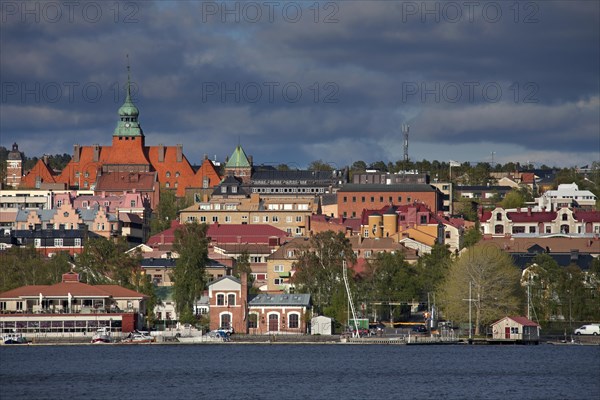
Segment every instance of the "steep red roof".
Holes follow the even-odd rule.
[[[147,245],[155,248],[156,247],[167,244],[171,245],[174,243],[175,235],[175,231],[181,224],[177,221],[171,221],[171,227],[150,237],[146,243]]]
[[[56,178],[53,171],[48,167],[42,159],[39,159],[35,165],[29,172],[21,181],[21,186],[25,188],[36,188],[36,182],[39,178],[41,183],[56,183]]]

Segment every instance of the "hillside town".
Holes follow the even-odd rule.
[[[138,110],[130,96],[128,84],[126,99],[120,108],[110,144],[73,143],[73,152],[59,169],[52,166],[46,154],[27,167],[23,149],[16,142],[4,154],[0,200],[0,331],[30,335],[42,332],[91,334],[100,328],[123,332],[139,330],[168,331],[186,324],[204,332],[225,329],[236,334],[263,335],[322,333],[329,334],[359,329],[358,320],[390,327],[417,326],[433,331],[445,327],[473,329],[477,335],[491,334],[493,323],[511,315],[524,326],[557,326],[570,332],[577,324],[600,320],[600,164],[567,170],[531,166],[399,161],[395,164],[355,162],[351,167],[335,168],[319,159],[305,169],[262,164],[247,153],[253,143],[237,144],[225,160],[190,160],[185,156],[183,144],[146,145]],[[473,323],[466,316],[471,303],[477,309]]]

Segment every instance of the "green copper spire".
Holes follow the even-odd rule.
[[[127,54],[127,70],[128,74],[126,90],[126,97],[123,105],[118,109],[119,121],[115,130],[113,136],[143,136],[143,133],[138,121],[139,111],[137,107],[133,103],[131,99],[131,94],[130,87],[131,89],[130,72],[129,59]]]

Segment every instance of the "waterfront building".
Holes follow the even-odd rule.
[[[21,287],[0,293],[0,333],[42,334],[59,336],[66,333],[77,334],[90,334],[100,328],[105,327],[117,332],[129,332],[143,327],[147,295],[116,285],[90,285],[80,282],[78,274],[70,272],[62,275],[62,282],[52,285],[31,285]]]

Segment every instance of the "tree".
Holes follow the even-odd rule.
[[[452,264],[447,278],[439,293],[440,305],[447,318],[462,321],[467,320],[468,310],[468,302],[464,300],[469,296],[469,283],[472,289],[472,304],[475,316],[475,334],[479,335],[482,327],[502,317],[516,313],[522,310],[523,298],[523,291],[520,285],[520,270],[514,266],[509,255],[494,246],[476,246],[470,248]]]
[[[310,293],[312,297],[318,312],[335,317],[340,315],[339,302],[334,302],[334,294],[345,291],[342,276],[343,261],[351,263],[355,262],[355,256],[349,241],[342,232],[324,231],[313,236],[306,247],[301,250],[297,260],[292,266],[297,270],[292,280],[299,293]],[[341,311],[345,310],[344,306]]]
[[[364,161],[360,160],[359,161],[355,161],[352,165],[350,169],[354,172],[365,172],[367,168],[367,164]]]
[[[246,274],[247,278],[248,287],[249,293],[254,294],[258,294],[258,290],[254,286],[254,278],[252,274],[252,270],[250,264],[248,251],[245,248],[237,258],[233,268],[233,275],[238,278],[241,278],[242,274]]]
[[[464,232],[462,248],[467,248],[472,246],[478,243],[483,237],[481,231],[479,222],[477,221],[475,225],[469,228]]]
[[[104,238],[92,239],[87,241],[82,252],[76,260],[77,271],[81,273],[87,284],[99,284],[112,283],[129,288],[133,288],[133,276],[140,267],[141,261],[141,255],[138,253],[127,253],[129,246],[124,237],[120,237],[115,240],[109,240]]]
[[[179,321],[187,323],[194,323],[193,307],[195,302],[202,294],[206,284],[205,268],[208,262],[208,240],[206,236],[208,225],[194,222],[181,225],[175,232],[174,250],[179,254],[171,277],[173,281],[173,297],[176,304],[176,310],[179,316]]]
[[[327,163],[322,160],[318,160],[312,161],[309,165],[307,169],[311,171],[333,171],[333,167]]]
[[[61,282],[62,275],[70,270],[70,263],[71,259],[67,252],[60,252],[53,257],[49,258],[42,257],[31,245],[26,247],[13,247],[1,252],[0,253],[0,292],[2,292],[26,285],[44,285],[55,284]]]
[[[435,293],[439,288],[445,279],[452,263],[452,257],[447,245],[444,245],[436,243],[432,248],[431,252],[420,257],[417,264],[419,276],[421,283],[420,285],[423,291],[421,295],[422,300],[429,293]]]
[[[504,209],[508,209],[521,208],[525,203],[525,198],[520,190],[514,189],[507,193],[504,199],[502,200],[501,205]]]
[[[369,297],[367,300],[374,302],[385,302],[389,303],[398,302],[408,302],[419,298],[422,292],[417,268],[406,261],[403,253],[399,252],[392,253],[384,252],[379,252],[374,259],[368,261],[366,281],[365,284],[368,288],[367,292]],[[398,308],[390,311],[390,319],[398,318],[402,310]],[[379,315],[381,315],[387,311],[382,309]]]
[[[172,221],[176,220],[178,211],[191,205],[191,200],[184,197],[182,198],[177,198],[175,191],[160,187],[160,200],[158,205],[152,215],[150,223],[151,229],[151,234],[155,234],[170,228]]]

